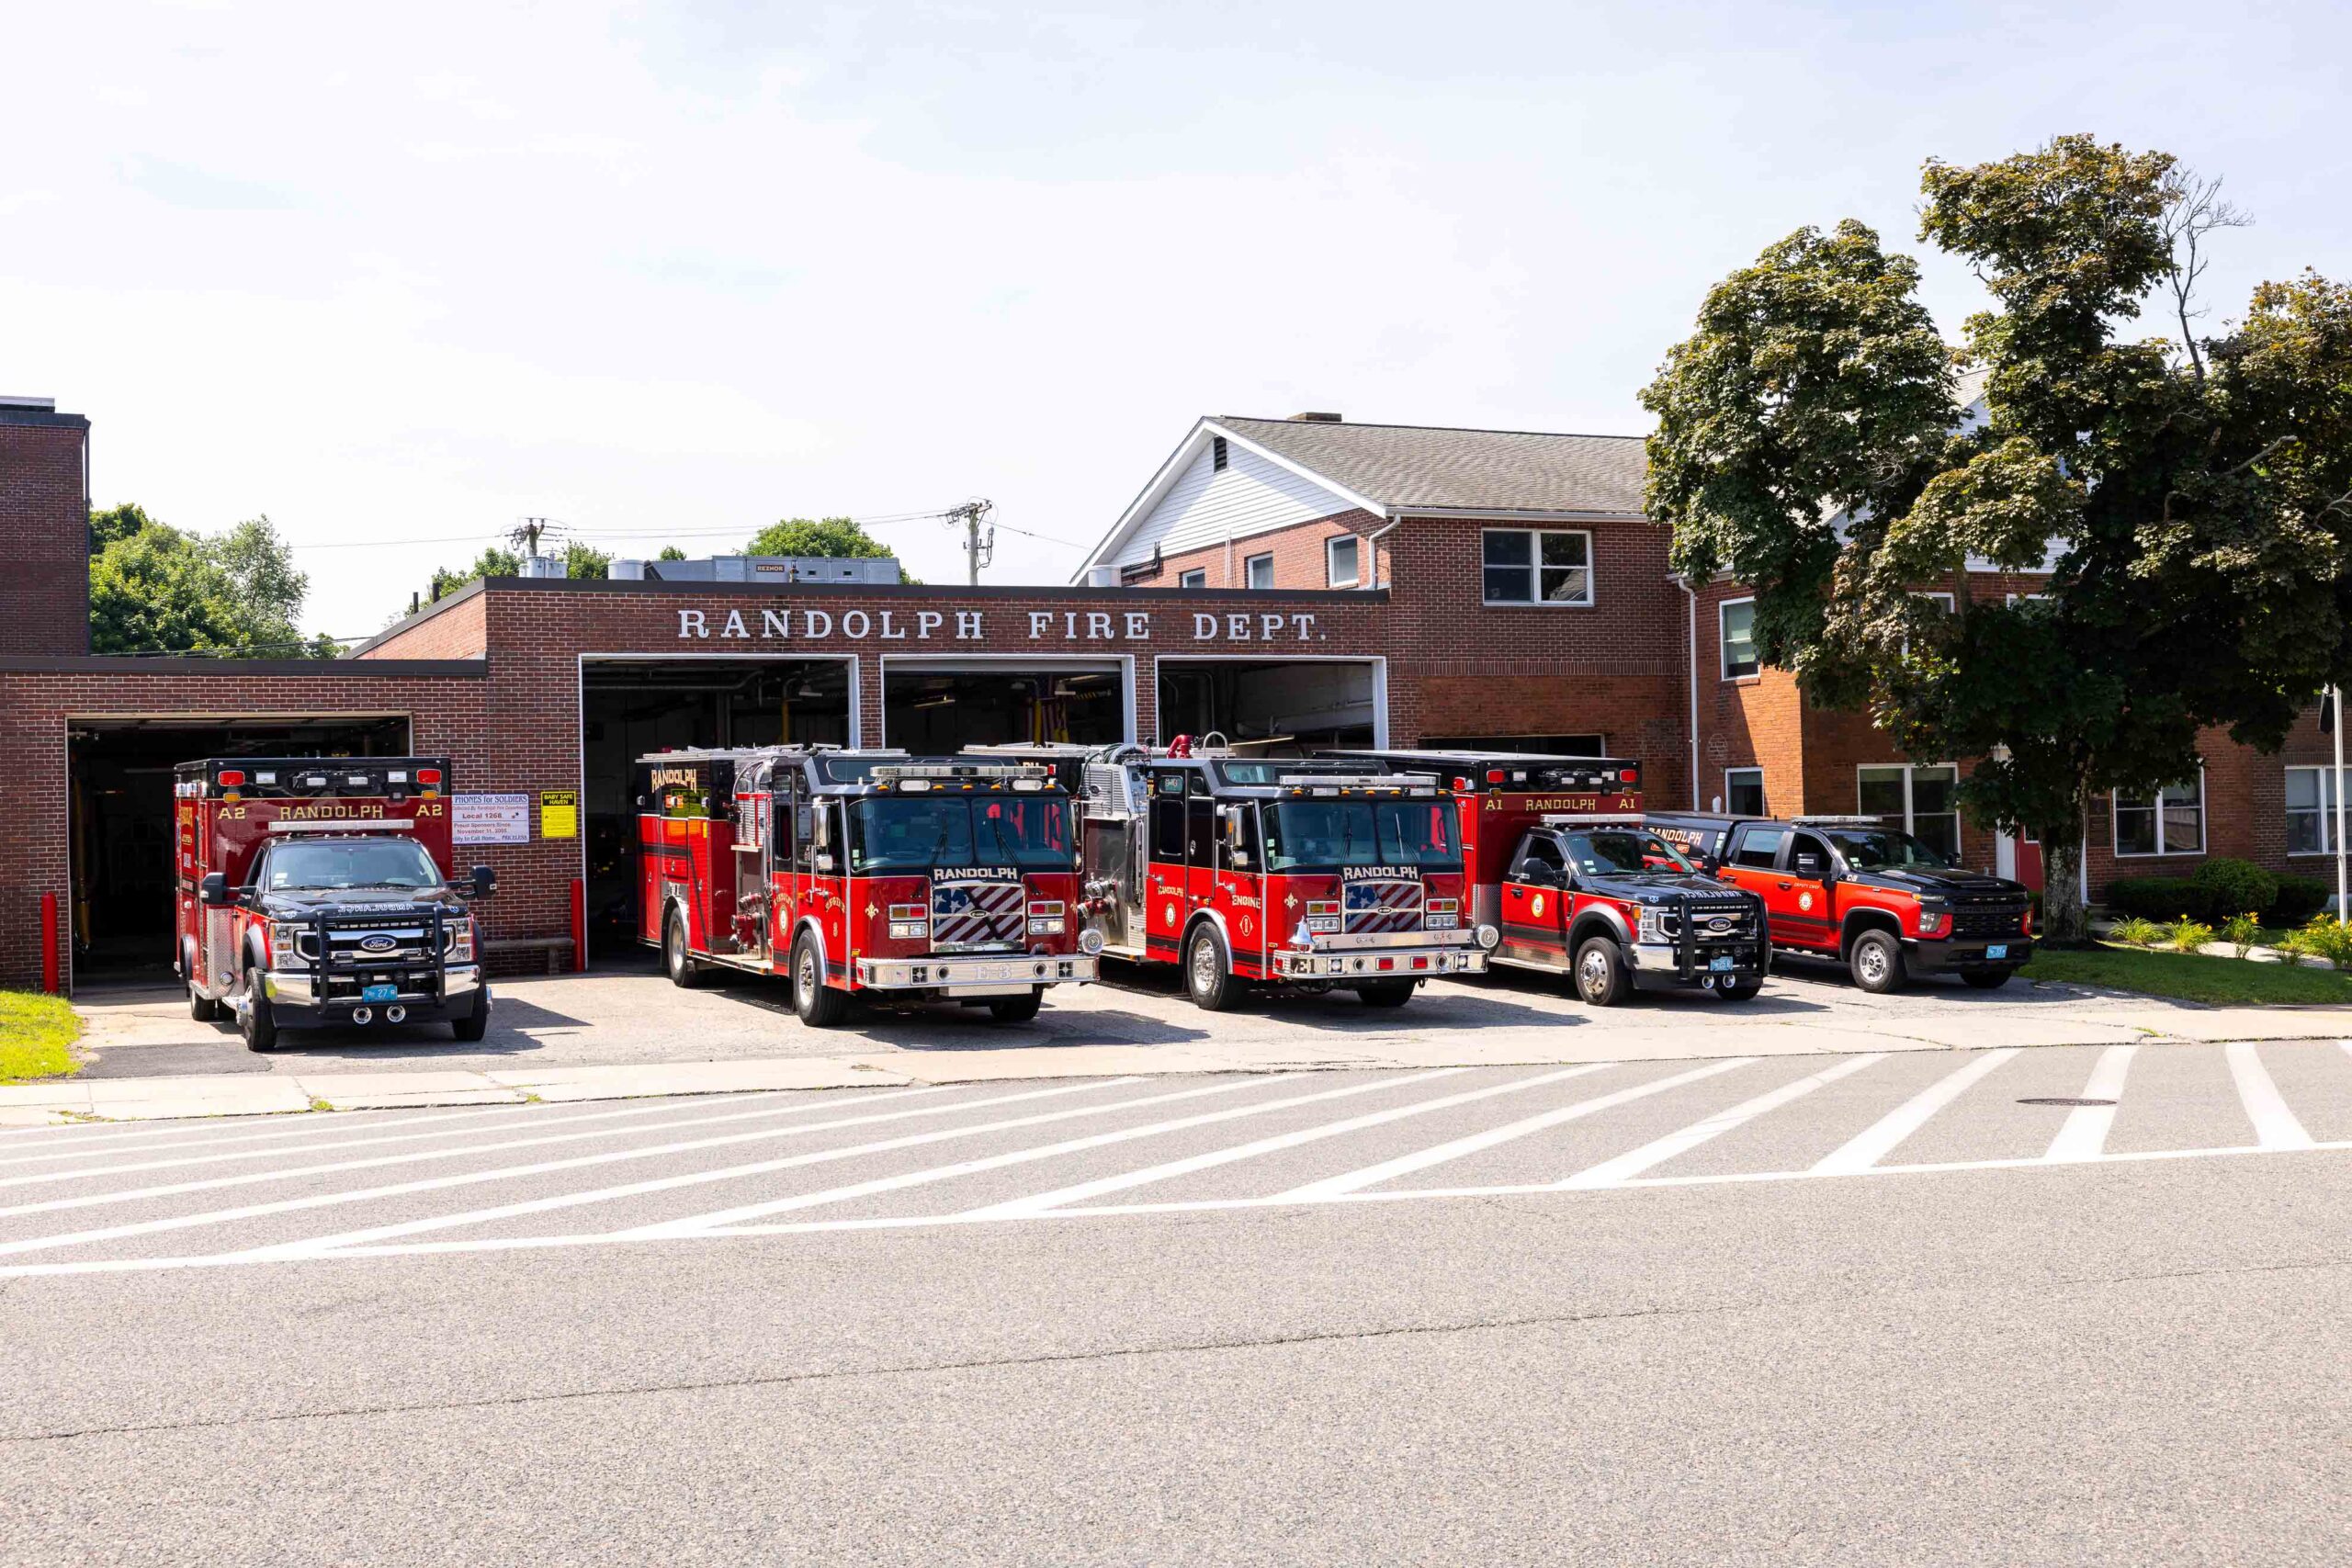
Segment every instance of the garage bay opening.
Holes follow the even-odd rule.
[[[1162,745],[1179,735],[1223,734],[1236,749],[1254,750],[1269,755],[1301,755],[1320,748],[1365,748],[1382,745],[1378,666],[1371,660],[1210,660],[1166,656],[1158,660],[1158,737]]]

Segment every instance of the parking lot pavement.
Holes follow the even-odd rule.
[[[2352,1433],[2341,1386],[2352,1183],[2352,1053],[2331,1042],[2073,1046],[1401,1071],[1259,1073],[361,1113],[332,1118],[0,1131],[0,1337],[11,1348],[0,1427],[0,1562],[2342,1562]]]

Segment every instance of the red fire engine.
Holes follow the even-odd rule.
[[[1253,758],[1179,737],[1166,750],[1024,746],[978,748],[970,754],[1048,761],[1080,795],[1088,919],[1109,954],[1144,963],[1181,964],[1191,998],[1211,1011],[1234,1006],[1252,982],[1310,989],[1353,988],[1369,1006],[1400,1006],[1430,976],[1483,972],[1498,933],[1466,919],[1462,829],[1454,801],[1433,776],[1329,760]]]
[[[175,771],[176,961],[195,1019],[208,1021],[232,1011],[252,1050],[273,1051],[282,1028],[447,1021],[459,1041],[480,1041],[486,1029],[492,1000],[478,963],[476,923],[468,900],[487,897],[496,886],[492,868],[477,865],[463,891],[453,886],[448,761],[441,758],[280,759],[234,758],[186,762]]]
[[[913,758],[901,751],[788,746],[751,750],[670,751],[641,758],[635,766],[641,861],[640,939],[660,948],[673,983],[692,987],[707,965],[787,976],[797,1016],[814,1027],[840,1022],[853,997],[908,1001],[938,998],[984,1004],[1001,1022],[1034,1019],[1048,986],[1094,980],[1102,938],[1080,929],[1076,852],[1069,795],[1044,767]]]
[[[1474,874],[1473,917],[1500,930],[1495,964],[1570,976],[1587,1003],[1610,1006],[1633,990],[1696,988],[1741,1001],[1757,994],[1770,963],[1763,906],[1755,896],[1705,875],[1673,846],[1643,826],[1639,764],[1623,759],[1442,750],[1397,750],[1347,754],[1380,765],[1430,772],[1451,785],[1460,807]]]

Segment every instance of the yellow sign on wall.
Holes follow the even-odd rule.
[[[578,795],[575,790],[542,791],[540,796],[540,837],[547,840],[577,838],[578,834]]]

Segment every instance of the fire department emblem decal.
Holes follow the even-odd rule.
[[[1177,922],[1179,911],[1177,904],[1171,901],[1165,908],[1165,919],[1168,925],[1172,929]]]
[[[1814,906],[1814,896],[1809,891],[1800,894],[1799,907],[1802,910],[1810,911]]]
[[[1531,914],[1539,917],[1544,914],[1545,904],[1545,895],[1537,892],[1531,899]]]

